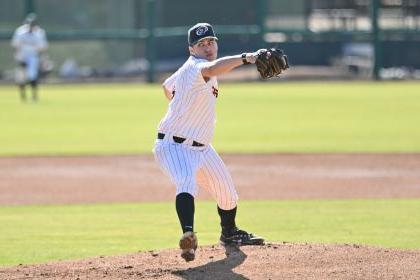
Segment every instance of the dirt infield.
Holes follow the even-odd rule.
[[[239,193],[240,199],[335,199],[364,198],[376,199],[385,198],[420,198],[420,154],[277,154],[273,155],[222,155],[231,172]],[[108,156],[86,157],[32,157],[0,158],[0,205],[45,204],[62,204],[124,202],[169,201],[174,200],[174,188],[155,163],[152,156]],[[212,199],[203,190],[198,197],[204,199]]]
[[[224,248],[217,246],[199,247],[197,258],[194,262],[186,264],[179,256],[178,250],[164,250],[157,252],[142,252],[121,256],[99,257],[77,261],[67,261],[36,265],[22,265],[0,269],[0,279],[420,279],[420,250],[404,250],[370,247],[351,244],[336,245],[332,244],[296,244],[284,242],[280,244],[271,244],[259,247],[242,247],[240,251],[235,250],[226,256]],[[420,198],[420,154],[277,154],[273,155],[222,155],[235,181],[241,199],[343,199]],[[94,157],[32,157],[0,158],[0,205],[57,204],[162,201],[173,201],[174,189],[155,164],[152,156],[98,156]],[[206,193],[199,193],[201,199],[211,199]]]
[[[68,261],[37,265],[22,265],[0,270],[0,279],[148,279],[206,279],[210,280],[243,279],[366,279],[419,279],[420,273],[420,251],[398,250],[352,245],[299,244],[286,243],[252,247],[243,247],[239,250],[232,249],[226,252],[222,246],[215,246],[199,247],[196,260],[190,263],[185,263],[179,256],[177,251],[173,250],[151,251],[122,256],[104,257],[104,256],[77,261]]]

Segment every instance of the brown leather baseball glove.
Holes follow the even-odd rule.
[[[263,50],[259,53],[255,63],[257,67],[257,69],[260,74],[261,78],[266,79],[279,75],[287,69],[289,68],[288,60],[287,55],[284,54],[283,50],[272,48],[267,50]]]

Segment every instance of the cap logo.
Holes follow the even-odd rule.
[[[208,27],[206,26],[201,26],[196,29],[196,34],[197,36],[201,36],[207,32],[208,31]]]

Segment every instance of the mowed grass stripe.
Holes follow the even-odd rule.
[[[0,207],[0,265],[13,265],[21,263],[38,263],[55,260],[74,259],[84,258],[90,256],[120,254],[154,249],[175,248],[180,235],[180,230],[173,203],[141,204],[80,205],[72,206],[28,206]],[[238,215],[238,223],[241,227],[266,237],[268,241],[276,242],[355,243],[398,248],[420,248],[420,200],[341,200],[337,201],[317,200],[308,201],[240,201]],[[198,201],[196,209],[196,229],[200,245],[217,243],[219,235],[219,220],[214,202]]]
[[[420,152],[420,82],[386,82],[382,83],[336,82],[295,83],[260,83],[238,84],[221,83],[217,107],[217,121],[214,145],[221,152],[265,153],[280,152]],[[41,103],[20,104],[15,86],[0,86],[0,155],[32,155],[115,154],[150,153],[156,136],[156,126],[166,111],[167,102],[163,95],[160,85],[128,84],[103,84],[99,85],[43,85],[40,92]]]

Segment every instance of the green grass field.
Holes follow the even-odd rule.
[[[359,83],[353,82],[318,82],[314,83],[273,83],[221,84],[217,110],[218,116],[214,145],[221,152],[406,152],[420,151],[420,82],[410,82]],[[154,142],[156,126],[166,110],[167,103],[159,86],[138,84],[104,84],[100,85],[45,85],[41,87],[41,103],[20,104],[15,86],[0,86],[0,122],[1,126],[0,143],[0,155],[111,154],[150,153]]]
[[[319,82],[315,83],[275,83],[221,84],[218,105],[218,119],[214,144],[220,152],[420,152],[420,82],[355,83]],[[166,111],[167,103],[158,85],[125,84],[99,85],[44,85],[41,89],[41,102],[21,104],[15,87],[0,85],[0,156],[31,155],[117,154],[150,153],[155,139],[157,123]],[[180,234],[173,203],[152,204],[122,204],[66,206],[0,206],[0,265],[11,265],[21,263],[37,263],[53,260],[82,258],[104,254],[109,255],[146,250],[175,247]],[[420,248],[420,200],[362,200],[322,201],[240,201],[239,224],[264,236],[271,241],[319,242],[334,243],[358,243],[401,248]],[[197,206],[196,227],[202,244],[214,244],[218,237],[218,219],[213,202],[199,202]]]
[[[176,247],[180,229],[172,202],[156,204],[126,204],[67,206],[36,206],[0,207],[0,265],[12,265],[22,263],[36,263],[62,259],[76,259],[91,256],[119,254],[147,250]],[[368,200],[324,201],[241,201],[238,216],[238,223],[243,227],[254,231],[272,241],[315,242],[332,243],[358,243],[401,248],[420,248],[420,217],[420,202],[413,200]],[[218,216],[213,202],[199,202],[196,208],[196,227],[201,245],[216,243],[219,236]]]

